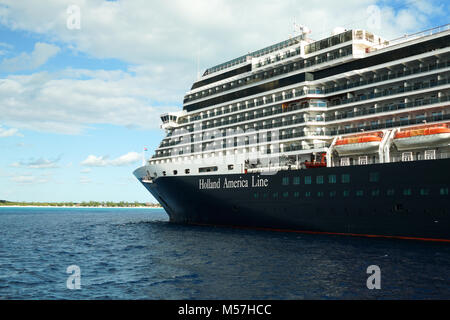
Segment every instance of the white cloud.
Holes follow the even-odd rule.
[[[21,183],[30,183],[34,182],[36,178],[33,176],[15,176],[10,179],[10,180],[14,182]]]
[[[27,70],[32,70],[37,68],[44,64],[51,58],[57,54],[60,50],[60,48],[54,45],[45,43],[38,42],[35,45],[33,52],[29,54],[27,53],[22,53],[16,57],[10,58],[4,58],[0,64],[0,71],[7,72],[13,72]]]
[[[29,1],[3,0],[0,6],[0,23],[8,28],[39,34],[47,41],[66,46],[75,53],[82,52],[93,58],[113,58],[129,64],[128,70],[90,70],[68,69],[52,73],[37,73],[25,76],[11,76],[0,80],[0,113],[5,122],[19,128],[71,134],[78,134],[93,124],[109,124],[150,129],[159,127],[159,113],[179,109],[184,94],[195,79],[198,56],[202,72],[206,68],[288,38],[294,17],[298,23],[306,25],[312,29],[311,37],[315,39],[328,36],[335,27],[366,28],[370,20],[367,11],[368,6],[377,4],[377,0],[312,0],[306,4],[292,0],[281,1],[265,0],[173,0],[169,1],[157,0],[112,1],[96,0],[63,0]],[[381,23],[378,30],[371,31],[389,39],[427,27],[431,17],[448,14],[444,7],[422,0],[411,2],[383,2],[378,4],[381,10]],[[69,30],[66,26],[68,5],[79,5],[81,10],[81,30]],[[28,59],[42,63],[59,49],[48,47],[44,50],[39,51],[37,43],[35,50],[41,52],[34,60],[28,55]],[[28,68],[36,64],[28,62]]]
[[[0,42],[0,47],[10,49],[14,48],[13,47],[12,45],[4,42]]]
[[[31,159],[27,161],[21,161],[11,164],[12,167],[18,167],[16,168],[24,167],[32,169],[42,169],[57,168],[59,167],[58,163],[60,159],[60,157],[57,158],[52,160],[51,160],[43,158],[33,159]]]
[[[21,175],[17,176],[14,176],[10,178],[10,180],[16,183],[21,184],[40,184],[49,182],[50,181],[46,178],[33,176],[34,175]]]
[[[135,152],[130,152],[126,154],[114,159],[109,160],[107,156],[101,156],[89,155],[85,160],[81,162],[81,165],[91,167],[95,167],[118,166],[124,166],[132,164],[142,160],[142,154]]]
[[[13,48],[13,46],[7,43],[1,42],[0,43],[0,56],[3,56],[9,54],[11,49]]]
[[[23,137],[23,135],[19,133],[19,130],[15,128],[4,129],[0,124],[0,138],[10,137],[13,136],[18,136]]]
[[[103,167],[108,165],[107,156],[102,156],[98,157],[94,155],[89,155],[85,160],[81,162],[81,165],[85,166],[96,167]]]
[[[140,154],[136,152],[130,152],[110,161],[110,164],[114,166],[122,166],[132,164],[142,160],[142,154]]]
[[[99,58],[117,58],[131,63],[144,64],[177,61],[195,65],[197,52],[207,65],[227,58],[231,58],[287,38],[294,16],[299,23],[309,26],[313,31],[314,37],[324,32],[329,33],[335,26],[367,28],[367,6],[377,4],[377,0],[349,0],[345,1],[323,0],[311,0],[306,4],[292,0],[274,2],[273,0],[174,0],[170,1],[158,0],[111,1],[95,0],[88,1],[78,0],[17,1],[13,0],[3,0],[5,5],[0,12],[0,22],[12,29],[24,30],[47,35],[72,46],[77,50],[88,53]],[[388,1],[378,4],[382,10],[386,8],[399,8],[404,11],[411,17],[426,17],[431,14],[440,14],[439,6],[424,0],[409,2],[396,2],[390,6]],[[411,25],[403,23],[409,20],[395,21],[395,15],[382,16],[382,30],[386,38],[398,36],[424,25],[424,21],[420,19]],[[66,27],[67,7],[74,4],[79,6],[81,11],[81,30],[71,30]]]
[[[81,177],[80,179],[80,183],[83,184],[88,184],[92,182],[92,179],[91,179],[87,177]]]
[[[160,122],[159,116],[162,112],[161,107],[156,107],[152,104],[158,104],[162,101],[182,100],[182,95],[175,97],[172,92],[169,85],[162,89],[158,89],[157,82],[162,81],[170,83],[167,77],[155,75],[148,69],[142,70],[143,67],[135,67],[132,72],[112,71],[64,70],[60,72],[50,74],[45,72],[28,75],[22,75],[10,76],[5,79],[0,79],[0,113],[4,122],[20,128],[59,133],[78,134],[91,124],[101,124],[105,123],[129,127],[146,128],[157,128]],[[165,105],[164,110],[179,110],[178,106]]]

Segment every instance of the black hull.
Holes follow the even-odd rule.
[[[450,181],[450,159],[408,162],[357,166],[285,171],[280,171],[273,175],[247,174],[231,175],[160,177],[152,183],[143,183],[165,209],[172,222],[181,223],[230,226],[310,232],[318,232],[359,235],[371,235],[450,240],[450,199],[448,192]],[[224,188],[225,177],[228,181],[247,180],[248,186],[239,186],[235,188]],[[203,187],[215,187],[206,183],[207,178],[212,182],[220,181],[220,188],[200,189],[200,183],[203,178]],[[252,180],[267,179],[267,186],[252,186]],[[329,183],[329,175],[336,176],[336,183]],[[349,175],[349,182],[342,182],[342,175]],[[305,176],[310,176],[312,184],[305,184]],[[323,183],[317,183],[317,176],[323,176]],[[300,178],[300,184],[294,184],[294,177],[298,177],[296,183]]]

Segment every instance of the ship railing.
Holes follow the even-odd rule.
[[[414,119],[401,120],[376,124],[343,129],[337,130],[331,130],[328,134],[332,136],[355,133],[360,133],[366,131],[371,131],[375,130],[386,129],[422,124],[438,122],[450,120],[450,114],[437,113],[436,115],[432,115],[427,117],[418,117]],[[449,100],[446,96],[445,99],[436,99],[435,103],[443,102]],[[426,103],[422,105],[427,105]]]
[[[325,88],[324,93],[327,94],[345,90],[367,85],[374,84],[380,82],[397,79],[408,76],[432,71],[450,67],[450,61],[445,61],[443,62],[430,64],[425,66],[411,69],[406,69],[406,71],[402,70],[388,75],[386,74],[379,77],[375,79],[372,78],[346,84],[341,85],[336,87]]]
[[[436,34],[450,30],[450,24],[445,24],[447,25],[444,25],[429,29],[412,34],[406,34],[403,36],[389,41],[389,45],[392,45],[400,43],[414,39],[420,38],[431,35]]]
[[[390,157],[390,163],[406,162],[415,161],[428,161],[433,160],[446,159],[450,158],[450,152],[437,153],[434,158],[430,159],[426,159],[423,154],[415,154],[413,151],[411,160],[405,161],[401,155],[395,155]],[[374,159],[369,157],[367,158],[365,163],[359,163],[359,155],[354,155],[350,160],[351,162],[347,165],[342,165],[339,159],[334,159],[332,165],[333,167],[356,166],[367,165],[378,164],[382,163],[378,157]]]
[[[246,169],[248,173],[258,173],[271,172],[293,170],[302,170],[306,168],[300,163],[296,164],[289,164],[281,165],[265,166],[250,168]],[[435,154],[435,158],[431,159],[425,159],[423,155],[417,156],[413,154],[412,160],[404,161],[401,156],[394,156],[390,158],[390,163],[402,162],[417,161],[429,161],[443,159],[450,159],[450,152]],[[348,165],[341,165],[339,161],[333,160],[332,167],[341,167],[369,165],[378,164],[382,163],[378,158],[374,159],[367,158],[367,162],[363,163],[359,163],[358,158],[356,158]]]
[[[330,107],[340,106],[357,102],[361,102],[379,98],[386,97],[399,94],[428,89],[440,86],[444,86],[450,83],[450,79],[441,79],[443,80],[435,81],[425,82],[404,87],[396,89],[388,90],[381,92],[358,96],[358,97],[347,99],[342,99],[336,104],[330,104]]]
[[[434,158],[428,159],[423,156],[425,155],[421,153],[419,154],[415,154],[413,151],[412,154],[412,159],[408,161],[428,161],[432,160],[449,159],[450,157],[450,152],[448,152],[436,153]],[[392,156],[390,160],[392,162],[409,162],[402,159],[404,158],[400,155],[401,156]],[[429,148],[432,149],[432,147]]]
[[[339,158],[337,159],[333,159],[332,163],[332,167],[338,167],[351,166],[355,166],[368,165],[377,164],[381,163],[379,159],[380,158],[375,158],[375,159],[371,157],[367,157],[367,158],[364,163],[361,163],[359,160],[359,156],[365,156],[361,154],[362,155],[358,155],[348,156],[350,163],[346,165],[341,164]]]

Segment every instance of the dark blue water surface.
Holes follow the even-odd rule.
[[[163,209],[0,208],[0,299],[387,299],[450,299],[450,244],[399,240],[297,234],[208,227],[185,226],[170,224]],[[371,265],[378,265],[381,270],[381,290],[369,290],[366,285],[367,269]],[[81,270],[81,290],[68,290],[66,267],[77,264]]]

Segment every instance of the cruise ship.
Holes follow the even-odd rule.
[[[328,38],[312,40],[307,29],[286,40],[207,69],[194,83],[184,98],[182,110],[161,115],[161,128],[167,134],[153,155],[134,174],[150,193],[158,200],[174,223],[221,226],[311,233],[413,239],[450,242],[450,48],[450,24],[391,40],[387,40],[367,30],[335,28]]]

